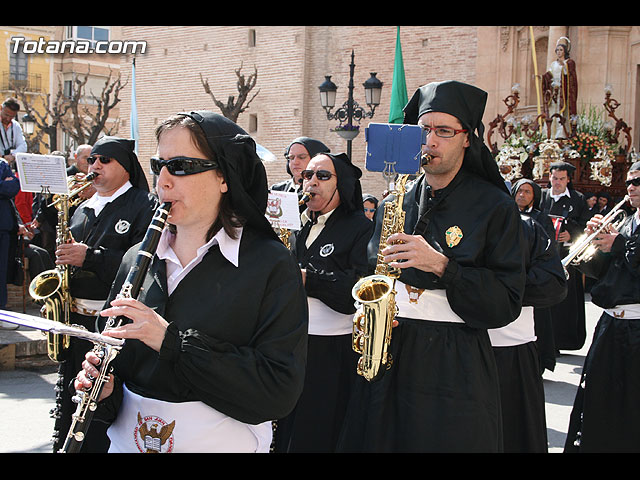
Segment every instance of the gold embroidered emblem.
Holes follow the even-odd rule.
[[[406,289],[408,294],[410,303],[415,304],[417,303],[419,298],[424,291],[424,289],[421,289],[405,284]]]
[[[173,439],[172,434],[175,427],[175,420],[168,424],[159,417],[152,415],[142,417],[138,411],[138,423],[135,429],[137,434],[135,437],[137,446],[140,451],[146,453],[160,453],[164,452],[169,453],[173,450]]]
[[[446,242],[448,247],[452,248],[458,244],[462,240],[463,236],[462,230],[457,226],[452,226],[447,229],[445,233]]]

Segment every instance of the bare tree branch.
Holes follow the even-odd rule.
[[[235,72],[238,79],[236,84],[238,92],[238,98],[236,102],[235,96],[231,95],[228,98],[226,104],[217,99],[211,89],[208,80],[204,79],[200,72],[200,79],[206,93],[210,95],[214,103],[221,111],[224,116],[236,122],[240,114],[247,110],[250,104],[257,95],[260,90],[256,91],[249,99],[250,92],[255,88],[257,81],[257,69],[254,65],[254,71],[245,81],[245,76],[241,74],[242,66],[242,62],[241,65]]]

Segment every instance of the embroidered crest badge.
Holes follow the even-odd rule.
[[[168,424],[162,419],[154,415],[150,415],[143,417],[138,412],[138,422],[135,428],[134,436],[136,445],[141,453],[172,453],[174,446],[174,442],[173,431],[175,427],[175,420]]]
[[[463,237],[463,233],[459,226],[452,226],[447,229],[445,233],[446,242],[448,247],[451,248],[459,244],[459,243]]]
[[[334,249],[334,245],[332,244],[327,244],[323,246],[322,246],[319,253],[321,257],[327,257],[333,253]]]
[[[124,234],[128,232],[130,228],[130,224],[127,220],[120,219],[115,225],[115,229],[116,233],[120,234]]]
[[[409,296],[409,301],[413,304],[417,304],[418,302],[419,298],[425,290],[426,289],[423,289],[417,288],[407,284],[405,284],[406,289]]]

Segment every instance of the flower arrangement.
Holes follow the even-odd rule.
[[[529,136],[524,134],[522,130],[522,126],[518,124],[513,133],[509,136],[507,138],[501,147],[500,151],[497,156],[502,158],[507,157],[518,157],[523,164],[530,155],[535,154],[541,135],[537,133]]]
[[[595,135],[583,132],[579,132],[572,138],[571,143],[572,148],[577,152],[583,160],[588,161],[596,157],[599,151],[604,150],[608,148],[607,144],[602,139]]]
[[[603,119],[603,113],[598,111],[595,107],[591,107],[586,111],[584,111],[571,120],[575,125],[575,135],[571,137],[570,147],[578,153],[583,161],[589,161],[593,159],[602,151],[606,151],[609,155],[613,156],[614,152],[618,150],[618,145],[614,145],[609,142],[608,125]]]

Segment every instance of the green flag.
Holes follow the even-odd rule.
[[[390,105],[389,119],[389,123],[402,124],[404,119],[403,109],[408,102],[408,98],[405,78],[400,36],[400,28],[398,25],[397,30],[397,34],[395,58]]]

